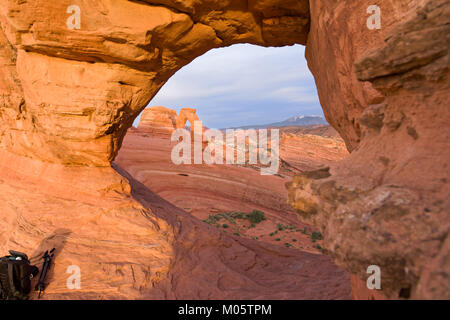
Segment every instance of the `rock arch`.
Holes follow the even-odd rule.
[[[179,129],[185,128],[186,125],[188,121],[189,121],[191,128],[191,130],[193,130],[194,122],[196,121],[200,121],[196,113],[196,109],[188,108],[182,108],[178,116],[176,123],[176,128]]]
[[[372,31],[365,28],[367,2],[363,1],[231,0],[183,1],[179,0],[131,1],[86,0],[81,5],[81,29],[69,30],[66,25],[68,1],[49,2],[42,0],[21,1],[5,0],[0,9],[0,146],[2,150],[37,161],[72,166],[108,168],[119,150],[123,137],[135,118],[161,87],[177,70],[208,50],[237,43],[249,43],[266,46],[306,44],[308,64],[315,77],[322,106],[328,120],[344,138],[352,155],[319,179],[312,174],[297,178],[291,186],[290,202],[298,211],[301,218],[316,224],[325,232],[328,250],[338,263],[361,278],[365,276],[366,265],[377,264],[386,270],[383,287],[388,297],[397,297],[399,292],[411,291],[412,297],[448,297],[449,268],[445,256],[448,252],[448,215],[449,201],[448,158],[450,112],[447,105],[449,90],[448,68],[449,3],[444,0],[379,0],[383,14],[381,30]]]
[[[34,0],[24,3],[6,0],[1,12],[3,63],[2,74],[5,79],[5,86],[2,96],[8,112],[3,112],[2,122],[7,124],[0,143],[10,151],[46,161],[71,165],[85,165],[108,166],[117,153],[124,135],[132,122],[161,87],[175,72],[198,56],[213,48],[246,42],[261,45],[287,45],[297,43],[305,44],[309,20],[308,1],[277,1],[273,2],[237,0],[192,2],[188,1],[85,1],[81,6],[81,28],[77,30],[68,29],[66,25],[68,3],[49,4],[42,0]]]

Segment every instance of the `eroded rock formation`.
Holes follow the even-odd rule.
[[[52,162],[73,165],[88,165],[107,166],[117,153],[126,130],[131,126],[132,122],[161,87],[175,72],[198,56],[213,48],[239,43],[252,43],[262,45],[283,45],[306,42],[309,19],[309,13],[307,1],[216,1],[106,1],[88,0],[79,5],[81,29],[69,29],[66,23],[71,14],[67,14],[68,1],[53,3],[42,0],[21,2],[6,0],[2,2],[0,14],[2,53],[2,131],[0,137],[0,144],[14,153]]]
[[[363,279],[367,265],[378,264],[383,270],[383,290],[390,297],[436,298],[449,296],[448,230],[449,214],[449,152],[448,66],[449,2],[445,0],[379,0],[383,21],[381,30],[366,29],[366,1],[226,0],[185,1],[181,0],[128,1],[87,0],[80,3],[80,29],[67,26],[69,1],[30,0],[26,1],[2,0],[0,11],[0,144],[2,151],[2,187],[21,195],[21,200],[5,200],[0,228],[2,250],[15,244],[20,249],[35,248],[39,237],[50,237],[69,222],[61,214],[84,217],[69,237],[70,248],[60,259],[81,262],[76,250],[85,247],[114,278],[102,275],[85,297],[143,296],[172,297],[203,297],[196,285],[187,293],[176,295],[176,289],[156,285],[171,270],[177,270],[184,261],[183,254],[192,250],[191,262],[196,261],[194,241],[197,224],[177,221],[183,214],[142,205],[144,190],[128,192],[129,184],[110,167],[132,122],[161,87],[177,70],[210,49],[237,43],[249,43],[266,46],[306,44],[308,61],[315,78],[327,120],[337,129],[353,152],[350,157],[329,170],[298,177],[290,188],[290,200],[303,219],[314,222],[326,235],[327,249],[340,265]],[[86,221],[103,226],[105,240],[116,235],[119,239],[106,241],[122,257],[133,248],[125,265],[134,276],[133,266],[144,264],[140,274],[145,289],[134,283],[133,295],[129,293],[129,278],[113,258],[100,254],[104,242],[94,233],[82,228]],[[260,279],[272,279],[262,266],[269,261],[277,263],[272,256],[263,263],[255,255],[253,261],[248,260],[251,244],[240,244],[222,257],[242,259],[241,264],[257,265]],[[139,217],[128,238],[115,230],[120,221],[101,218],[107,216]],[[115,208],[104,202],[80,200],[76,192],[87,194],[83,187],[71,193],[73,185],[89,186],[96,190],[87,195],[95,198],[107,192]],[[218,271],[210,276],[217,281],[217,287],[205,293],[215,297],[225,284]],[[141,256],[157,259],[159,254],[169,258],[147,270]],[[33,191],[41,183],[39,191],[50,196],[37,207],[28,207],[36,200]],[[206,243],[231,244],[220,236],[204,236]],[[156,255],[148,244],[135,240],[157,237]],[[241,278],[237,275],[225,281],[230,293]],[[250,289],[244,297],[254,297],[260,286],[246,282]],[[284,291],[278,295],[271,291],[266,297],[300,297]],[[226,270],[227,264],[222,260],[216,270]],[[31,209],[40,211],[38,216],[31,216]],[[329,291],[323,291],[324,297],[333,297]],[[30,168],[21,171],[20,164]],[[195,275],[205,280],[205,274]],[[88,271],[97,261],[92,260]]]
[[[325,233],[326,245],[338,263],[362,278],[366,275],[364,266],[379,265],[383,271],[383,292],[391,298],[441,298],[450,296],[450,265],[448,261],[449,247],[450,212],[448,171],[450,155],[449,146],[450,132],[447,126],[450,120],[449,97],[449,59],[450,3],[446,1],[429,1],[425,7],[409,15],[387,34],[385,43],[357,58],[355,78],[372,82],[374,87],[382,93],[384,98],[366,106],[358,122],[361,129],[361,142],[349,157],[326,171],[308,173],[295,178],[290,188],[290,203],[297,209],[301,219],[319,226]]]
[[[187,122],[189,122],[191,130],[193,130],[195,121],[200,121],[196,113],[196,109],[188,108],[182,108],[179,115],[177,119],[176,126],[177,129],[182,129],[186,127]],[[203,130],[203,125],[202,128]]]
[[[138,126],[139,130],[153,134],[171,135],[176,129],[177,115],[176,111],[174,110],[163,107],[151,107],[153,108],[148,108],[143,111],[142,115]]]

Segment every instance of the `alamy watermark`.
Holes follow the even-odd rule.
[[[371,274],[367,280],[366,284],[368,289],[371,290],[381,290],[381,268],[376,265],[372,265],[367,268],[367,274]]]
[[[66,273],[71,274],[67,279],[66,281],[66,285],[69,290],[80,290],[81,288],[81,268],[76,265],[72,265],[67,268]]]
[[[225,133],[219,130],[209,129],[204,131],[203,126],[201,121],[194,121],[193,130],[189,131],[185,129],[178,129],[172,134],[171,141],[179,143],[172,149],[171,158],[173,163],[177,165],[187,164],[217,164],[258,165],[258,159],[261,166],[260,171],[262,175],[274,175],[278,173],[279,167],[279,146],[280,142],[279,133],[279,129],[270,129],[270,143],[268,140],[268,129],[252,130],[240,130],[228,129]],[[192,141],[193,143],[193,158],[192,155]]]
[[[75,5],[71,5],[66,9],[67,14],[71,14],[66,21],[66,25],[69,30],[73,30],[77,29],[77,30],[81,29],[81,10],[79,6]]]
[[[367,28],[370,30],[377,30],[381,29],[381,10],[379,6],[376,5],[372,5],[367,8],[367,14],[371,14],[370,15],[367,20]]]

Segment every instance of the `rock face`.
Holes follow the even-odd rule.
[[[3,163],[2,178],[6,190],[24,191],[21,200],[10,200],[2,213],[0,229],[3,250],[12,244],[26,248],[35,247],[38,236],[52,236],[52,229],[60,229],[68,223],[60,214],[70,206],[87,206],[85,202],[50,184],[74,184],[74,177],[85,177],[83,184],[96,186],[102,175],[116,181],[95,190],[108,190],[121,195],[115,209],[106,204],[90,202],[97,210],[84,208],[84,219],[73,222],[82,225],[106,215],[144,216],[130,237],[138,242],[139,237],[159,239],[157,252],[165,257],[170,254],[170,227],[157,228],[153,221],[158,214],[141,208],[120,178],[110,167],[132,122],[161,87],[176,71],[210,49],[237,43],[249,43],[266,46],[306,44],[308,63],[316,79],[320,98],[327,120],[340,132],[352,154],[329,170],[297,177],[290,188],[290,202],[298,211],[301,218],[320,227],[326,237],[326,246],[338,263],[361,278],[365,278],[367,266],[377,264],[383,269],[383,290],[388,297],[442,298],[450,296],[448,252],[449,208],[449,79],[449,2],[445,0],[379,0],[383,24],[380,30],[369,30],[366,25],[368,3],[363,1],[229,0],[186,1],[182,0],[133,1],[86,0],[68,13],[69,2],[3,0],[0,12],[0,143]],[[114,281],[101,277],[94,292],[107,292],[112,296],[117,288],[126,288],[129,279],[112,259],[99,254],[100,264],[115,274]],[[30,216],[27,198],[33,204],[33,190],[40,182],[46,191],[65,194],[65,202],[50,194],[47,204],[42,203],[40,218]],[[89,252],[96,253],[104,243],[81,227],[73,235],[71,259],[76,255],[76,242],[89,243]],[[155,273],[142,269],[142,279],[154,284],[163,270],[169,270],[168,263],[150,267]],[[137,257],[158,256],[144,244],[130,260],[130,267],[144,262]],[[39,169],[40,175],[27,179],[28,172],[19,170],[21,162]],[[129,242],[104,240],[118,251],[128,252]],[[105,237],[117,236],[116,223],[104,225]],[[196,234],[175,235],[176,248]],[[43,221],[52,221],[47,229],[37,230]],[[243,249],[234,251],[236,257],[248,253]],[[213,234],[216,243],[228,242]],[[162,213],[160,221],[174,219]],[[132,201],[125,206],[120,203],[125,199]],[[145,231],[148,220],[154,226]],[[233,279],[228,280],[229,289],[233,287]],[[52,177],[47,184],[45,172]],[[16,172],[14,178],[4,172]],[[11,186],[20,182],[16,190]],[[27,164],[23,157],[31,158]]]
[[[290,188],[290,202],[297,210],[302,220],[318,225],[325,233],[325,244],[337,262],[353,273],[367,278],[364,266],[377,265],[381,267],[383,292],[390,298],[450,298],[450,263],[443,257],[448,257],[448,249],[450,222],[449,182],[448,171],[450,157],[448,124],[450,120],[449,97],[449,35],[450,3],[446,1],[428,1],[424,8],[410,15],[403,11],[405,18],[397,17],[400,23],[390,29],[385,42],[356,59],[354,78],[370,82],[383,96],[383,100],[375,100],[365,107],[358,121],[361,132],[361,142],[348,158],[331,167],[327,172],[306,174],[296,177]],[[338,91],[325,90],[325,94],[342,94]]]

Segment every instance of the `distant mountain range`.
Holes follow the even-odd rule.
[[[269,124],[261,125],[253,125],[231,128],[232,129],[259,129],[271,127],[279,127],[302,126],[322,125],[326,125],[329,123],[321,116],[295,116],[283,121]]]

